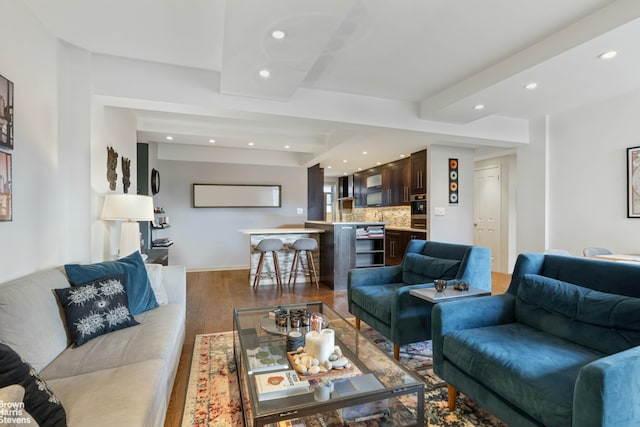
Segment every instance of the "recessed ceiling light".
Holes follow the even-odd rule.
[[[474,106],[474,109],[477,110],[481,110],[485,108],[486,107],[482,104],[478,104]]]
[[[211,143],[215,143],[217,141],[214,139],[209,139],[210,144]]]
[[[347,172],[343,172],[343,176],[344,174],[345,176],[349,174]]]
[[[286,33],[282,30],[273,30],[271,34],[272,38],[277,39],[275,40],[280,40],[286,37]]]
[[[362,153],[363,155],[367,155],[369,153],[367,151],[363,151]]]
[[[608,51],[601,54],[599,56],[600,59],[611,59],[617,56],[618,52],[614,50],[610,50],[612,51]]]
[[[381,165],[381,162],[378,162],[375,164],[380,165]]]
[[[169,140],[173,140],[173,137],[171,136],[166,136],[166,139]]]
[[[267,69],[261,69],[260,71],[259,69],[259,74],[262,78],[266,79],[270,77],[270,71]]]
[[[358,168],[358,171],[362,171],[362,168]]]
[[[528,90],[533,90],[537,88],[537,83],[535,82],[530,82],[525,85],[524,88]]]
[[[289,149],[292,147],[289,145],[285,145],[284,147],[285,149]]]
[[[332,169],[332,166],[327,166],[328,169]]]
[[[347,163],[349,161],[345,159],[344,161],[343,159],[343,163]]]
[[[404,154],[400,154],[400,158],[404,158],[406,156]]]
[[[254,143],[253,142],[249,142],[248,145],[250,146],[254,146]]]

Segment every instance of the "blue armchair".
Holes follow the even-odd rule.
[[[356,325],[359,329],[360,319],[394,342],[394,357],[398,360],[400,345],[431,339],[431,312],[433,304],[411,295],[409,290],[432,287],[435,279],[455,280],[464,280],[471,286],[491,291],[490,248],[419,240],[413,240],[409,243],[401,265],[394,266],[351,270],[348,275],[347,291],[349,312],[356,317]]]
[[[459,390],[511,426],[527,426],[621,427],[640,426],[640,266],[585,258],[538,254],[521,254],[516,263],[509,289],[506,294],[438,304],[432,312],[434,372],[449,383],[449,408],[455,409],[455,394]]]

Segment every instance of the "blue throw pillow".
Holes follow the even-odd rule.
[[[115,261],[108,261],[100,263],[83,265],[77,264],[68,264],[64,266],[67,275],[70,281],[72,286],[77,286],[100,279],[119,274],[125,274],[125,280],[130,312],[134,315],[138,314],[158,306],[155,296],[153,292],[145,265],[140,253],[136,251],[130,255]]]
[[[67,327],[71,340],[77,347],[98,336],[139,324],[130,313],[125,285],[125,274],[119,274],[82,285],[59,289],[55,289],[65,314]]]

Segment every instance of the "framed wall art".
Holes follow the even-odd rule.
[[[631,147],[627,149],[627,218],[640,218],[640,147]]]
[[[12,155],[8,153],[0,151],[0,221],[12,221]]]
[[[13,102],[14,98],[14,86],[12,82],[0,75],[0,148],[13,149],[14,145],[14,106]]]
[[[449,161],[449,204],[457,204],[459,201],[459,188],[458,183],[459,179],[458,172],[458,159],[450,158]]]

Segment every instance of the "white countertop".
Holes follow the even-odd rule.
[[[330,225],[350,224],[361,225],[386,225],[387,223],[386,222],[370,221],[332,221],[334,222],[328,221],[317,221],[310,220],[305,222],[309,224]]]
[[[312,228],[267,228],[263,229],[243,229],[237,230],[244,234],[252,235],[263,234],[293,234],[316,233],[324,233],[324,230]]]

